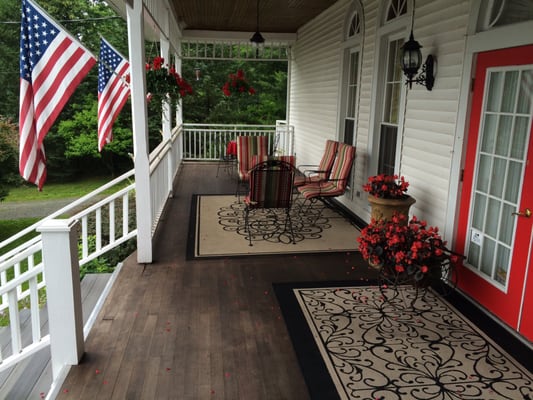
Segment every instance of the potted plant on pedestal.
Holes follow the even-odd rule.
[[[368,200],[371,206],[371,218],[375,220],[390,220],[395,212],[406,216],[405,223],[407,223],[410,206],[417,201],[413,198],[406,194],[409,184],[402,176],[381,174],[376,176],[372,176],[368,178],[367,184],[363,185],[363,190],[368,193]]]

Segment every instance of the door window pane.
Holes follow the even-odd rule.
[[[526,142],[529,118],[525,117],[517,117],[515,120],[515,124],[513,136],[513,140],[510,157],[518,159],[523,159],[526,146]]]
[[[490,77],[489,90],[490,95],[488,99],[487,110],[488,111],[496,112],[500,110],[500,104],[502,96],[503,84],[503,72],[493,72],[488,76]]]
[[[486,195],[476,194],[475,197],[475,201],[473,207],[473,217],[472,226],[478,230],[482,230],[484,222],[487,199]]]
[[[482,140],[481,151],[488,153],[493,153],[496,139],[496,136],[498,119],[497,115],[493,114],[487,114],[484,123],[484,128],[482,134]]]
[[[500,158],[495,158],[493,162],[492,176],[491,183],[491,187],[490,194],[500,198],[503,192],[504,180],[506,172],[506,164],[507,164],[505,160]]]
[[[500,227],[499,240],[509,246],[511,245],[512,235],[514,228],[514,224],[515,218],[512,214],[515,208],[508,204],[504,204],[503,211],[501,216]]]
[[[496,262],[495,280],[501,284],[505,285],[507,281],[507,276],[508,268],[510,260],[510,249],[499,244],[498,248]]]
[[[476,189],[481,192],[488,193],[489,189],[490,178],[491,166],[491,157],[484,155],[480,155],[479,162],[478,170],[477,183]]]
[[[485,238],[483,243],[481,267],[481,272],[492,278],[493,265],[495,253],[495,243],[492,239]]]
[[[510,71],[505,73],[505,77],[503,95],[501,111],[506,112],[514,112],[515,108],[517,88],[517,83],[518,79],[519,71]]]
[[[493,238],[497,238],[498,225],[500,212],[500,202],[494,199],[489,199],[487,213],[487,217],[485,227],[485,233]]]
[[[519,188],[522,172],[522,163],[510,161],[509,166],[507,173],[507,178],[505,196],[504,195],[505,200],[514,204],[518,203]]]
[[[497,135],[495,154],[501,155],[503,156],[507,156],[511,137],[513,117],[509,116],[502,115],[500,118]]]
[[[533,69],[532,69],[522,71],[520,82],[520,93],[518,101],[517,112],[523,114],[529,114],[531,107],[531,101],[533,97]]]

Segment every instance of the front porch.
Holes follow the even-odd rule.
[[[365,266],[358,253],[338,253],[289,256],[285,255],[197,260],[186,261],[186,253],[191,196],[196,193],[210,194],[232,193],[235,181],[223,173],[216,178],[216,164],[183,163],[174,185],[174,193],[160,219],[164,222],[156,233],[154,243],[154,263],[145,265],[137,264],[135,253],[125,261],[120,274],[86,342],[85,353],[80,365],[73,367],[59,392],[58,399],[109,399],[113,398],[178,399],[307,399],[309,395],[272,288],[273,282],[346,281],[375,278],[375,271]]]

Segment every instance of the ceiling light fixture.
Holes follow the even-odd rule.
[[[256,22],[256,31],[250,39],[250,41],[254,46],[258,46],[262,45],[265,41],[264,37],[263,37],[259,31],[259,0],[257,0],[256,17],[257,18]]]

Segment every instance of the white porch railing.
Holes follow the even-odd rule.
[[[12,367],[37,351],[51,344],[53,377],[55,381],[65,365],[72,364],[72,353],[77,353],[80,341],[78,336],[70,346],[70,355],[60,339],[60,351],[55,350],[52,325],[57,321],[79,332],[76,304],[75,285],[69,290],[73,293],[65,293],[65,286],[57,290],[57,282],[76,282],[78,267],[94,259],[137,235],[135,212],[135,184],[128,181],[135,175],[133,169],[103,186],[0,243],[0,313],[9,312],[9,328],[11,339],[9,346],[0,349],[0,372]],[[173,180],[182,160],[217,160],[224,152],[226,143],[240,135],[265,135],[269,137],[269,146],[271,153],[293,154],[293,128],[279,121],[276,125],[264,126],[187,124],[174,130],[170,139],[160,144],[150,155],[150,182],[152,234],[154,233],[167,200],[172,194]],[[41,331],[40,303],[44,290],[47,290],[50,334]],[[67,321],[61,310],[55,309],[52,299],[57,303],[58,297],[60,302],[73,301],[72,321]],[[21,323],[21,308],[29,309],[30,316],[31,335],[23,335]],[[10,250],[6,250],[7,246],[35,231],[42,232]],[[53,280],[57,293],[51,293],[52,288],[46,284],[46,276]]]
[[[132,238],[137,235],[135,216],[135,184],[127,182],[135,175],[133,169],[94,191],[46,217],[15,235],[0,243],[0,313],[9,312],[10,346],[0,350],[0,372],[4,371],[44,347],[50,344],[50,335],[41,332],[40,309],[39,299],[47,286],[45,277],[48,266],[43,262],[43,256],[47,249],[43,249],[43,232],[8,251],[4,250],[10,244],[50,223],[54,219],[66,216],[70,222],[66,225],[74,225],[75,220],[80,222],[75,236],[80,238],[74,244],[78,249],[78,264],[83,265]],[[176,129],[170,140],[162,143],[151,153],[150,160],[152,204],[152,232],[154,232],[161,213],[172,188],[172,180],[181,162],[181,129]],[[28,308],[31,316],[31,337],[24,337],[21,327],[21,311]],[[103,193],[117,188],[110,196]],[[55,311],[48,304],[49,316]],[[69,243],[63,243],[63,248],[68,248]]]
[[[272,154],[293,154],[294,142],[294,130],[292,126],[288,126],[284,121],[277,121],[276,125],[227,125],[205,124],[184,124],[183,145],[183,160],[210,161],[219,160],[224,153],[228,142],[236,139],[237,136],[267,136],[269,151]]]

